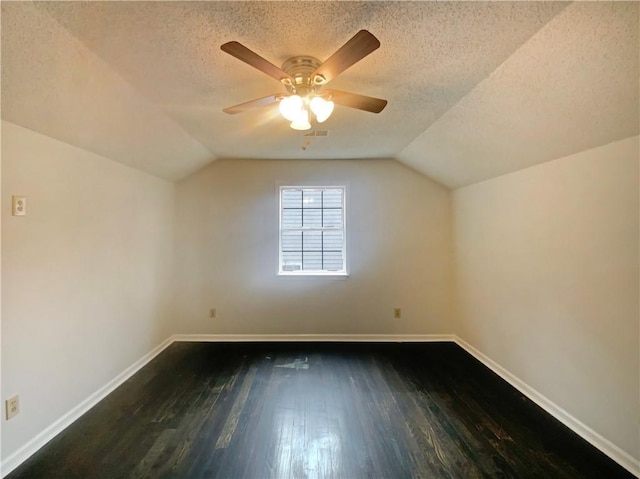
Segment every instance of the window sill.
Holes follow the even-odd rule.
[[[347,272],[278,272],[278,277],[287,277],[291,278],[296,277],[306,277],[321,278],[323,277],[328,278],[341,279],[345,279],[349,276]]]

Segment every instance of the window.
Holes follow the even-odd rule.
[[[280,187],[280,237],[279,274],[292,275],[346,275],[345,187],[288,187]]]

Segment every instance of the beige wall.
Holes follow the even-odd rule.
[[[168,310],[173,228],[174,185],[7,122],[2,122],[2,399],[20,394],[21,413],[9,421],[2,420],[2,455],[4,459],[156,346],[170,334]],[[10,211],[11,195],[26,195],[28,216],[12,217]]]
[[[173,333],[258,334],[432,334],[455,333],[588,426],[634,456],[638,455],[639,368],[638,137],[629,139],[461,189],[453,193],[392,160],[311,161],[219,161],[175,185],[4,121],[2,127],[2,399],[20,393],[22,412],[14,420],[2,421],[3,459]],[[278,184],[301,185],[347,184],[349,277],[345,279],[278,277]],[[28,196],[28,215],[22,219],[9,216],[11,194]],[[392,320],[393,307],[403,307],[403,319]],[[218,319],[207,318],[210,307],[218,308]]]
[[[454,223],[458,314],[456,329],[462,338],[582,422],[637,459],[639,448],[639,271],[638,136],[457,190],[454,194]]]
[[[447,190],[392,160],[268,161],[221,160],[178,184],[176,206],[176,333],[284,334],[387,334],[450,333],[451,279],[450,195]],[[349,278],[344,279],[309,277],[278,277],[278,185],[347,185],[347,229]],[[402,307],[403,319],[393,320],[393,307]],[[208,319],[208,309],[217,307],[218,319]]]

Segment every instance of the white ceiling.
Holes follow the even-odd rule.
[[[181,179],[217,158],[316,159],[395,158],[447,186],[455,188],[631,136],[639,133],[639,2],[560,3],[556,2],[49,2],[2,2],[2,118],[169,180]],[[387,99],[388,107],[378,115],[337,106],[332,117],[316,129],[329,130],[327,138],[312,138],[303,152],[304,133],[293,131],[272,107],[227,116],[221,108],[285,90],[280,83],[221,51],[219,45],[235,39],[278,66],[292,55],[306,54],[325,60],[360,29],[367,29],[380,39],[381,47],[333,80],[329,87]]]

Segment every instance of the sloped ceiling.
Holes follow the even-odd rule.
[[[638,3],[472,2],[2,2],[2,118],[169,180],[181,179],[217,158],[322,159],[395,158],[447,186],[455,188],[634,135],[639,134],[639,74]],[[390,100],[386,109],[378,115],[341,107],[319,129],[330,132],[326,138],[309,138],[289,128],[273,106],[230,116],[221,108],[285,90],[278,82],[221,51],[219,45],[234,39],[279,66],[290,56],[304,54],[325,60],[360,29],[367,29],[380,39],[381,47],[332,81],[330,87]]]

